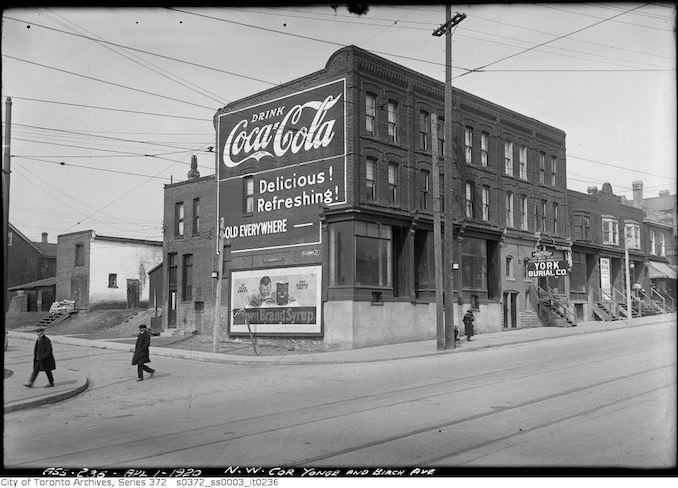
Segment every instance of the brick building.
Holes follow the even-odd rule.
[[[35,311],[48,310],[54,298],[54,283],[47,280],[56,276],[56,244],[49,243],[47,233],[42,233],[42,240],[38,242],[33,242],[9,222],[8,237],[7,284],[9,292],[6,303],[11,311]]]
[[[59,235],[57,245],[56,300],[74,300],[77,309],[89,311],[104,308],[130,309],[147,307],[149,299],[149,285],[148,272],[162,261],[162,242],[98,235],[92,229],[73,233]]]
[[[162,325],[183,332],[210,333],[213,322],[217,207],[222,211],[230,244],[223,291],[222,332],[232,336],[246,334],[245,315],[255,335],[303,338],[338,347],[355,347],[435,337],[435,299],[433,241],[432,145],[445,150],[443,131],[433,141],[431,115],[444,116],[444,84],[351,45],[334,53],[323,70],[230,104],[216,113],[219,193],[216,205],[214,176],[200,178],[193,169],[187,181],[165,186],[164,290],[167,309]],[[444,184],[457,198],[442,199],[454,209],[455,312],[457,325],[465,309],[474,308],[479,332],[535,325],[534,303],[537,280],[554,289],[567,290],[567,277],[534,280],[526,278],[525,263],[536,249],[546,250],[565,260],[569,255],[565,146],[563,131],[457,89],[453,91],[453,166],[445,169],[443,153],[440,158]]]

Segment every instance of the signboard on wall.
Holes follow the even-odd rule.
[[[253,333],[270,335],[285,334],[302,334],[319,335],[321,331],[321,266],[305,266],[241,271],[233,272],[231,278],[231,294],[232,314],[230,318],[230,334],[236,335]]]
[[[526,264],[527,278],[544,277],[552,277],[567,276],[569,273],[569,265],[567,260],[557,260],[545,259],[547,260],[529,261]]]
[[[216,117],[217,143],[217,167],[219,216],[225,219],[226,237],[231,240],[232,252],[318,243],[320,239],[320,223],[318,217],[322,206],[330,206],[346,202],[346,105],[345,78],[242,109],[220,113]]]
[[[601,293],[604,295],[602,296],[611,297],[612,290],[611,292],[610,269],[610,259],[600,257],[600,278],[601,282],[600,285]]]

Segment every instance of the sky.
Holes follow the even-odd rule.
[[[445,21],[445,5],[372,5],[364,16],[352,15],[343,5],[228,8],[24,8],[3,10],[2,41],[2,128],[5,135],[7,96],[12,98],[10,222],[35,242],[47,231],[49,242],[56,242],[57,235],[91,229],[102,235],[162,240],[163,185],[186,180],[192,154],[197,156],[201,177],[214,174],[214,113],[228,103],[322,69],[333,52],[352,44],[438,80],[445,81],[445,40],[431,33]],[[616,194],[632,198],[632,181],[643,181],[645,197],[657,196],[662,189],[676,194],[676,73],[675,10],[673,4],[600,3],[554,4],[453,4],[452,12],[467,15],[453,32],[453,86],[565,131],[568,189],[580,191],[609,182]]]

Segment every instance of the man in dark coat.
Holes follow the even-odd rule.
[[[472,311],[468,310],[464,316],[463,321],[465,328],[465,335],[467,336],[467,340],[471,342],[471,338],[474,334],[473,325],[474,317]]]
[[[150,333],[144,323],[139,326],[139,331],[132,361],[132,365],[137,365],[138,373],[138,377],[137,381],[143,381],[143,371],[150,373],[151,378],[156,371],[144,364],[150,362],[149,354],[150,340]]]
[[[44,335],[44,328],[39,328],[35,331],[39,334],[34,347],[34,367],[29,382],[23,385],[31,388],[40,371],[44,371],[46,373],[49,383],[46,387],[54,387],[54,380],[52,372],[56,367],[52,349],[51,341]]]

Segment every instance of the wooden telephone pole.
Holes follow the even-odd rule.
[[[446,40],[446,69],[444,98],[445,106],[445,119],[444,124],[445,138],[445,170],[444,174],[445,208],[444,224],[445,232],[445,262],[443,266],[447,273],[447,279],[444,285],[445,307],[445,322],[443,344],[443,348],[455,348],[454,331],[454,239],[453,235],[454,215],[456,208],[453,192],[454,188],[453,166],[455,162],[453,134],[452,81],[452,28],[465,19],[467,15],[457,13],[453,18],[451,14],[451,5],[446,5],[446,22],[433,32],[433,36],[439,37],[445,34]],[[440,349],[441,340],[438,340],[438,348]]]

